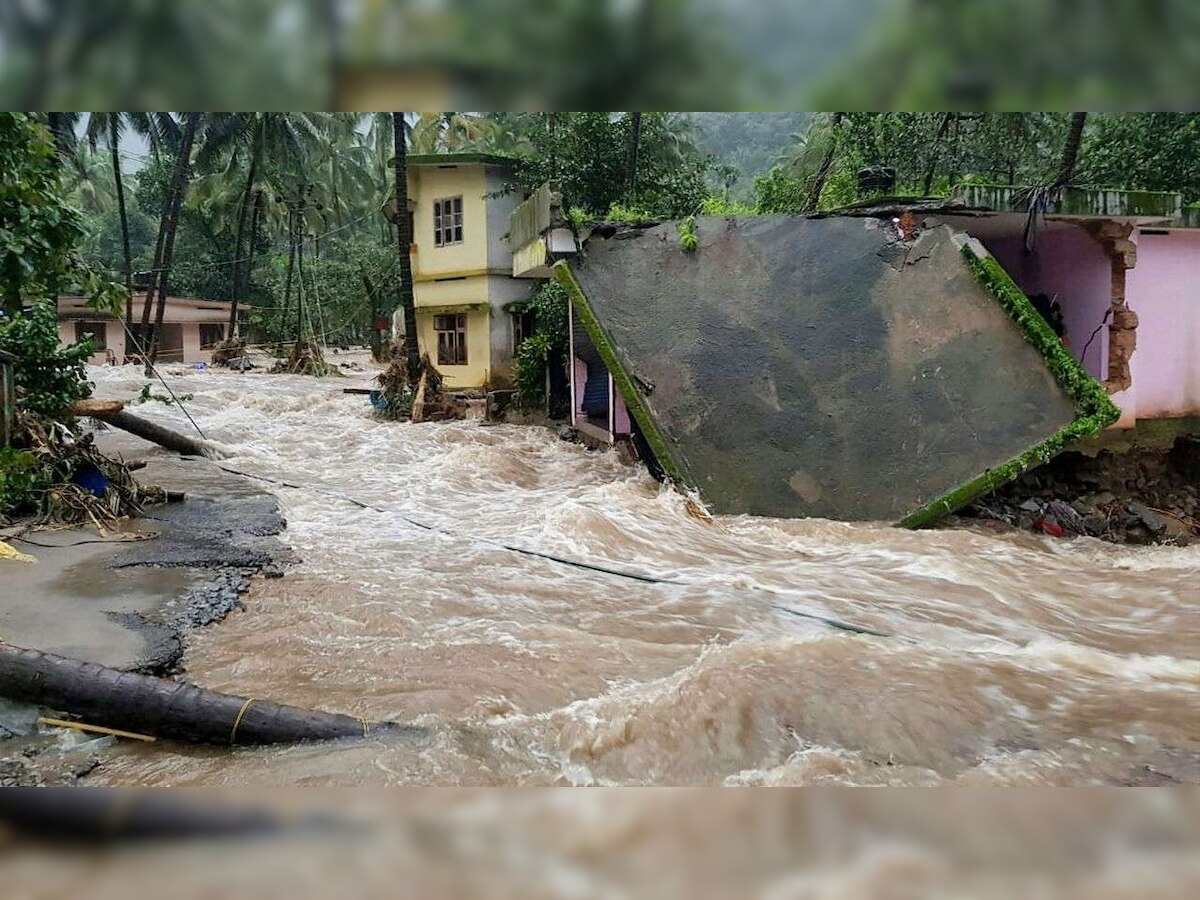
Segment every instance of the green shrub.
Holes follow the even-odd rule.
[[[700,215],[711,216],[753,215],[757,212],[753,207],[747,204],[735,201],[719,196],[710,196],[701,203]]]
[[[514,377],[519,398],[524,406],[546,406],[546,382],[547,366],[561,359],[569,345],[568,324],[568,295],[566,289],[556,281],[552,280],[537,285],[528,299],[511,304],[505,308],[513,312],[531,312],[533,316],[534,334],[524,340],[514,355]]]
[[[41,496],[55,481],[53,471],[44,465],[34,453],[3,446],[0,450],[0,515],[7,516],[29,511],[37,506]]]
[[[523,405],[534,407],[543,405],[546,399],[546,370],[551,344],[547,335],[539,332],[524,340],[518,348],[514,362],[514,372],[518,395]]]
[[[681,249],[685,252],[690,253],[695,252],[698,248],[698,236],[696,230],[695,216],[688,216],[679,222],[677,228],[679,235]]]
[[[59,347],[58,321],[54,305],[48,301],[35,302],[30,312],[0,323],[0,348],[17,356],[14,371],[18,407],[55,419],[68,418],[74,402],[90,395],[92,387],[86,376],[86,362],[92,351],[91,339],[63,348]]]
[[[616,223],[631,224],[647,224],[659,221],[662,217],[654,215],[645,209],[634,205],[625,205],[615,201],[610,207],[604,220]]]

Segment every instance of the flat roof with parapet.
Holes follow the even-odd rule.
[[[173,308],[177,310],[181,308],[201,311],[213,311],[212,322],[223,322],[228,318],[231,301],[199,298],[167,296],[167,309]],[[60,319],[77,319],[84,315],[90,319],[119,318],[109,313],[87,307],[87,298],[76,296],[59,297],[59,306],[58,315]],[[140,310],[144,297],[136,291],[133,300],[135,311]],[[193,319],[198,322],[202,319]]]
[[[512,168],[518,164],[517,160],[503,155],[480,152],[458,152],[456,153],[411,154],[406,157],[406,165],[415,166],[480,164]]]

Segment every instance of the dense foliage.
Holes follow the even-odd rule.
[[[85,379],[85,360],[91,348],[85,344],[60,349],[54,300],[61,290],[83,291],[95,306],[116,309],[125,295],[123,290],[80,264],[73,251],[81,232],[76,211],[65,201],[60,176],[60,160],[48,130],[28,114],[0,113],[0,276],[3,280],[4,309],[0,324],[0,348],[17,357],[14,375],[20,409],[51,417],[65,417],[74,401],[88,395],[90,388]]]
[[[631,223],[689,216],[799,212],[834,208],[860,201],[856,173],[868,165],[895,168],[897,195],[946,195],[957,182],[970,178],[1013,184],[1048,184],[1058,171],[1070,114],[977,112],[693,114],[656,113],[439,113],[408,116],[410,153],[487,152],[513,157],[519,163],[511,190],[525,191],[553,178],[576,222],[602,218]],[[392,127],[389,114],[223,113],[206,115],[192,160],[191,178],[180,216],[169,289],[175,294],[241,300],[254,341],[275,342],[320,332],[330,343],[365,341],[397,305],[394,231],[379,211],[391,194]],[[1200,155],[1193,152],[1200,116],[1179,114],[1091,114],[1085,130],[1074,183],[1183,190],[1188,201],[1200,200]],[[148,270],[178,143],[171,117],[145,119],[119,113],[148,137],[150,153],[126,165],[128,233],[134,270]],[[72,201],[83,210],[83,253],[96,265],[118,275],[123,264],[123,234],[115,206],[113,173],[97,147],[77,146],[70,166]],[[56,178],[52,148],[43,133],[37,147],[48,177]],[[303,268],[297,258],[287,295],[290,246],[303,243]],[[107,114],[95,131],[103,145],[118,114]]]
[[[1186,203],[1200,202],[1200,113],[1151,113],[1147,114],[1094,114],[1080,154],[1079,175],[1081,181],[1095,185],[1154,190],[1177,190],[1182,192]]]
[[[831,209],[861,200],[856,177],[860,169],[872,166],[889,166],[896,171],[895,194],[906,196],[947,196],[956,184],[968,179],[1022,186],[1051,184],[1059,174],[1069,129],[1070,113],[936,112],[866,113],[848,112],[818,115],[770,170],[755,178],[755,203],[762,212],[804,212],[812,207],[812,192],[820,180],[819,209]],[[1105,186],[1183,190],[1186,198],[1200,197],[1200,164],[1192,148],[1197,127],[1193,114],[1130,114],[1092,114],[1088,119],[1071,183]]]
[[[727,190],[731,199],[747,202],[754,198],[754,177],[769,170],[778,158],[804,134],[813,117],[810,112],[775,112],[753,113],[696,112],[688,114],[695,129],[697,145],[716,160],[710,179],[719,189]]]
[[[689,119],[672,113],[641,113],[636,170],[631,172],[631,114],[616,115],[605,112],[492,115],[521,163],[517,177],[518,187],[529,191],[548,180],[557,181],[568,207],[577,207],[594,216],[605,216],[615,203],[642,209],[659,218],[675,218],[694,213],[712,192],[707,180],[711,160],[697,148]]]
[[[67,417],[74,402],[90,395],[91,386],[87,380],[86,363],[92,349],[90,340],[60,348],[59,343],[57,312],[53,304],[43,300],[34,303],[26,313],[0,325],[0,348],[18,357],[14,367],[14,379],[21,408],[52,418]]]
[[[512,306],[512,310],[532,313],[534,327],[533,334],[524,340],[517,349],[514,361],[514,373],[518,394],[526,406],[538,406],[546,401],[547,366],[564,361],[568,346],[568,298],[566,290],[556,281],[551,280],[540,284],[533,289],[529,299]]]
[[[13,364],[19,427],[12,447],[0,448],[0,516],[28,508],[44,500],[54,480],[70,475],[70,465],[57,469],[29,449],[26,431],[53,432],[56,427],[49,420],[69,419],[73,403],[91,392],[86,377],[86,359],[92,347],[88,341],[60,349],[55,299],[61,290],[79,290],[92,298],[92,305],[117,309],[126,292],[80,264],[73,251],[80,232],[77,213],[65,200],[60,175],[61,160],[48,130],[29,114],[0,113],[0,277],[3,281],[4,308],[0,317],[0,349],[16,358]]]
[[[3,279],[3,306],[9,317],[19,313],[24,299],[52,297],[58,292],[71,265],[70,254],[80,231],[77,212],[64,201],[61,188],[59,160],[49,132],[31,117],[23,113],[2,112],[0,116],[0,275]]]

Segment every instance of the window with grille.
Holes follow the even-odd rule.
[[[534,317],[532,311],[512,312],[513,342],[513,352],[516,353],[525,339],[533,335],[534,329]]]
[[[91,335],[93,343],[92,353],[102,353],[107,350],[106,335],[106,323],[81,321],[75,324],[75,333],[76,343],[81,342]]]
[[[439,365],[466,365],[468,360],[467,351],[467,316],[464,314],[434,315],[434,327],[437,337],[437,360]]]
[[[463,209],[462,196],[434,200],[434,218],[435,246],[443,246],[463,243]]]

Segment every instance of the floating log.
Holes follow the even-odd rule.
[[[222,455],[212,443],[181,434],[151,421],[141,418],[122,409],[113,412],[103,411],[88,413],[93,417],[111,426],[121,429],[165,448],[184,455],[218,457]]]
[[[148,840],[161,841],[202,837],[241,837],[267,835],[296,830],[336,827],[334,820],[324,819],[282,817],[277,812],[245,802],[230,801],[222,798],[184,797],[172,792],[139,791],[129,788],[90,787],[82,791],[47,790],[39,787],[9,787],[0,792],[0,822],[16,833],[56,843],[70,843],[80,841]]]
[[[203,689],[192,684],[113,669],[93,663],[0,643],[0,694],[13,700],[64,711],[95,725],[182,742],[229,745],[255,745],[357,738],[409,728],[392,722],[373,723],[351,716],[307,710],[250,697],[240,697]]]
[[[375,389],[368,387],[349,387],[343,389],[342,394],[358,395],[369,395],[373,393]]]
[[[92,399],[79,400],[74,403],[72,411],[76,417],[98,417],[118,413],[124,410],[124,402],[120,400]]]

